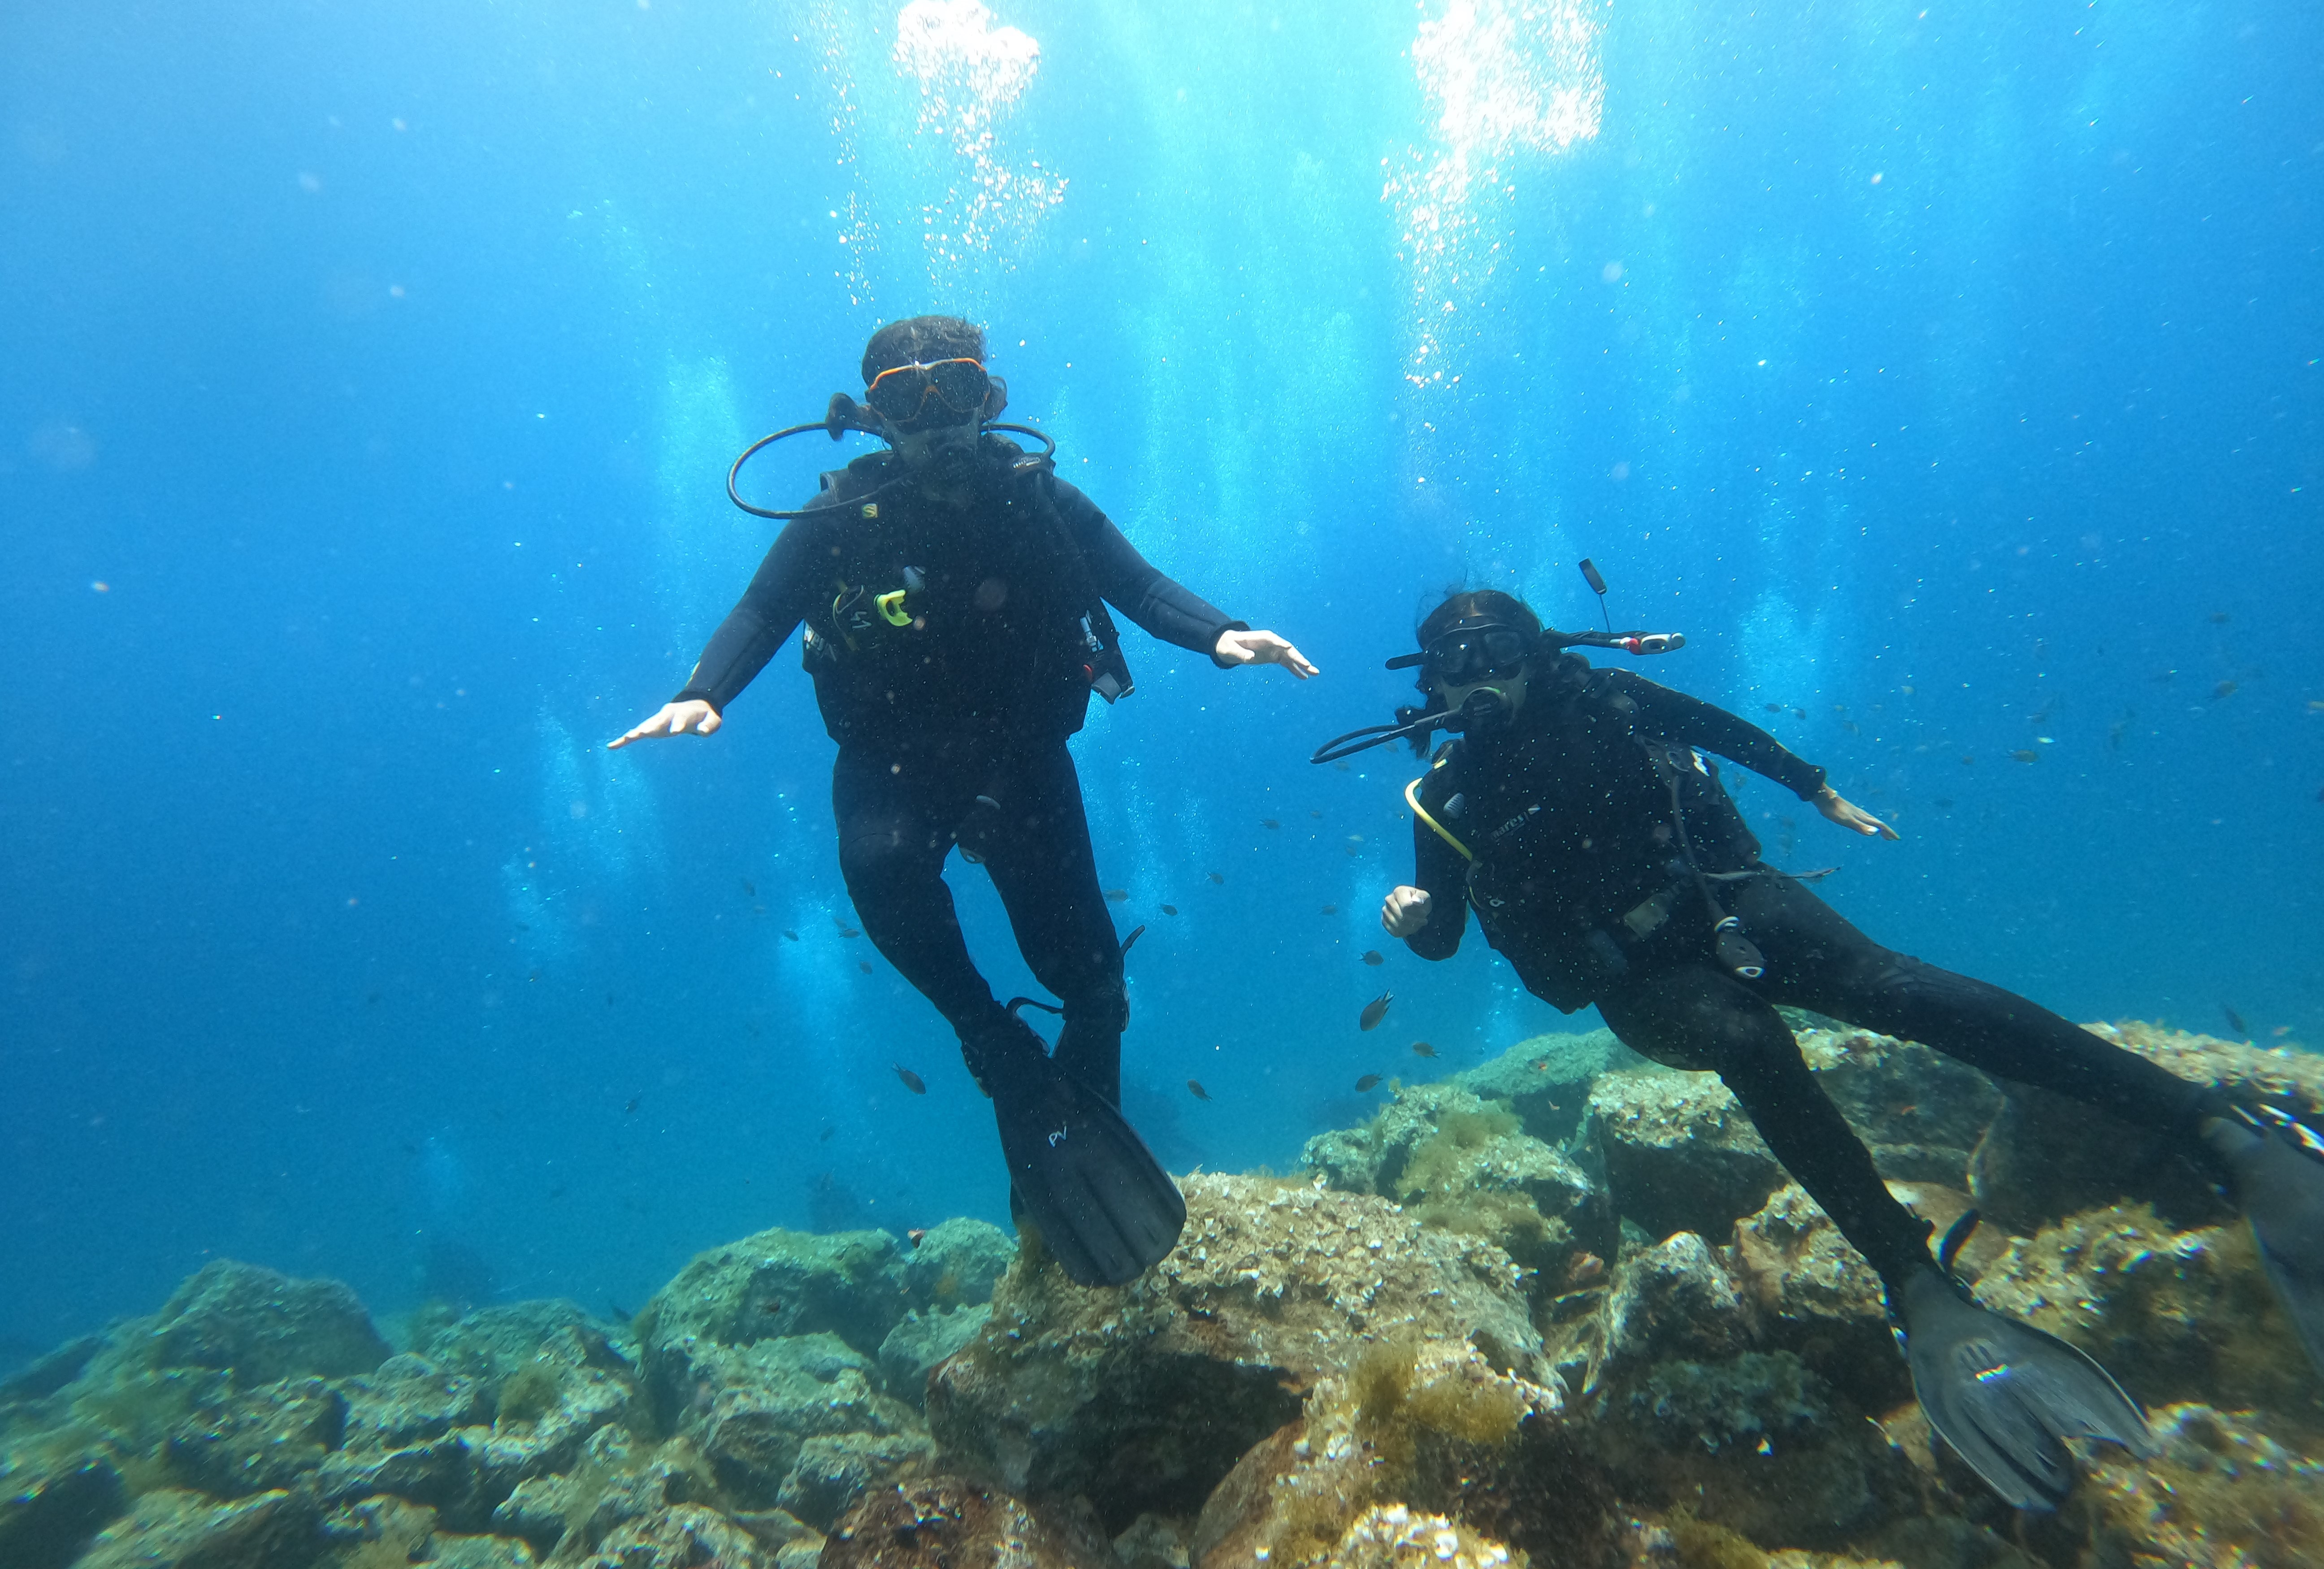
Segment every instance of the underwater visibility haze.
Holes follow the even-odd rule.
[[[1359,5],[1137,0],[76,5],[10,4],[0,33],[0,654],[5,654],[0,1371],[158,1301],[213,1259],[346,1280],[379,1313],[559,1297],[625,1318],[696,1252],[765,1228],[909,1230],[1010,1214],[989,1111],[941,1018],[872,949],[838,875],[825,731],[791,642],[703,738],[605,747],[676,692],[779,527],[728,503],[725,468],[759,435],[821,415],[881,324],[944,311],[982,325],[1010,407],[1150,561],[1232,615],[1294,640],[1323,673],[1228,670],[1124,626],[1135,689],[1074,739],[1103,889],[1130,952],[1122,1108],[1172,1172],[1296,1168],[1308,1140],[1566,1022],[1481,946],[1429,965],[1379,930],[1381,896],[1414,875],[1404,750],[1311,767],[1315,745],[1413,700],[1409,674],[1382,669],[1448,587],[1506,588],[1561,625],[1683,632],[1683,649],[1620,664],[1758,722],[1903,838],[1857,839],[1740,769],[1726,776],[1765,852],[1883,942],[2088,1020],[2136,1020],[2300,1053],[2324,1030],[2324,16],[2294,2],[1715,5],[1681,0],[1434,0]],[[987,881],[954,858],[963,924],[998,994],[1037,993]],[[754,459],[744,492],[779,508],[872,441],[806,435]]]

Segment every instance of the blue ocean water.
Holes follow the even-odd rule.
[[[1482,0],[1350,6],[1210,0],[878,0],[872,4],[16,4],[0,32],[0,648],[5,681],[0,1040],[0,1361],[155,1302],[212,1256],[344,1278],[389,1312],[430,1288],[633,1306],[694,1251],[770,1224],[908,1226],[1006,1210],[990,1118],[935,1014],[843,926],[824,734],[793,651],[779,654],[713,740],[603,749],[674,691],[771,537],[721,494],[724,465],[754,435],[819,413],[881,321],[940,309],[985,322],[1013,403],[1149,558],[1235,614],[1292,636],[1325,672],[1304,686],[1130,637],[1139,690],[1075,742],[1104,880],[1133,951],[1128,1108],[1173,1168],[1289,1167],[1305,1136],[1366,1114],[1356,1075],[1453,1069],[1563,1021],[1479,946],[1431,967],[1382,939],[1377,901],[1410,868],[1402,753],[1313,769],[1308,750],[1409,696],[1381,665],[1448,585],[1513,587],[1564,625],[1598,618],[1575,560],[1604,568],[1616,623],[1685,632],[1690,646],[1641,669],[1763,722],[1905,836],[1855,843],[1762,780],[1736,789],[1779,864],[1840,866],[1825,895],[1879,939],[2089,1019],[2134,1016],[2300,1044],[2324,1033],[2315,884],[2324,863],[2324,550],[2316,501],[2324,480],[2324,21],[2299,4],[1773,5]],[[970,938],[1002,995],[1031,988],[982,876],[954,864]],[[829,452],[816,438],[766,458],[767,494],[803,495]],[[1378,1032],[1355,1015],[1383,987],[1397,1001]]]

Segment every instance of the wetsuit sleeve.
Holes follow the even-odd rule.
[[[676,701],[704,700],[720,713],[750,683],[806,616],[811,596],[809,544],[818,532],[808,519],[786,523],[738,603],[711,637]]]
[[[1059,513],[1082,551],[1094,586],[1101,595],[1146,632],[1162,641],[1213,657],[1220,634],[1228,630],[1248,630],[1248,623],[1232,619],[1152,566],[1088,497],[1063,480],[1056,482],[1056,499]]]
[[[1462,940],[1467,920],[1467,861],[1417,816],[1414,820],[1415,851],[1415,883],[1430,895],[1429,919],[1418,933],[1404,941],[1418,957],[1434,961],[1452,957]],[[1440,784],[1441,774],[1424,781],[1419,794],[1424,805],[1442,819],[1442,802],[1451,792]]]
[[[1826,771],[1790,752],[1766,732],[1724,709],[1627,672],[1608,672],[1618,693],[1634,702],[1633,728],[1637,734],[1669,743],[1699,748],[1729,760],[1784,786],[1803,800],[1814,797],[1825,785]]]

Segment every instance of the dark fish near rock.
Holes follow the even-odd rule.
[[[790,941],[797,942],[800,940],[799,937],[796,930],[786,928],[783,933],[784,937]]]
[[[1424,1040],[1413,1043],[1412,1050],[1415,1055],[1425,1058],[1435,1058],[1438,1054],[1431,1044]]]
[[[1191,1078],[1186,1081],[1187,1088],[1194,1098],[1207,1103],[1213,1098],[1205,1089],[1200,1084],[1199,1081]]]
[[[1377,1027],[1385,1016],[1393,1000],[1393,994],[1390,991],[1384,992],[1363,1008],[1360,1014],[1360,1029],[1368,1031]]]
[[[1169,917],[1175,917],[1179,913],[1177,908],[1172,904],[1164,903],[1159,906],[1161,912]]]
[[[858,961],[859,968],[865,974],[874,974],[874,966],[869,961]]]
[[[1114,901],[1126,901],[1130,896],[1128,889],[1109,889],[1104,891],[1104,896],[1107,900]]]
[[[1377,966],[1385,964],[1384,955],[1376,950],[1367,950],[1361,956],[1362,962],[1368,965]]]
[[[851,927],[841,925],[838,928],[839,936],[844,939],[854,939],[862,935],[860,929]]]
[[[632,1114],[638,1111],[641,1103],[642,1096],[632,1096],[625,1104],[623,1110],[624,1115]]]
[[[1783,706],[1780,703],[1767,702],[1763,705],[1766,711],[1772,714],[1780,714],[1783,710]]]
[[[905,1087],[914,1094],[925,1094],[927,1089],[923,1079],[914,1072],[899,1065],[893,1065],[893,1070]]]
[[[921,1243],[927,1234],[927,1228],[912,1228],[907,1231],[907,1240],[909,1246],[916,1250]]]
[[[1261,826],[1271,830],[1279,830],[1281,826],[1280,821],[1272,817],[1261,819]]]
[[[1214,871],[1206,872],[1206,876],[1212,883],[1222,885],[1225,880],[1222,874]]]
[[[2246,1022],[2233,1007],[2223,1003],[2222,1010],[2227,1022],[2236,1036],[2248,1038],[2251,1033]]]
[[[1376,1087],[1381,1081],[1381,1075],[1377,1074],[1365,1074],[1355,1082],[1354,1090],[1360,1094],[1368,1093]]]

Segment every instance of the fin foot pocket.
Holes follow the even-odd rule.
[[[1899,1306],[1907,1357],[1916,1396],[1934,1431],[2005,1500],[2022,1509],[2055,1509],[2071,1489],[2075,1472],[2064,1439],[2088,1438],[2116,1443],[2144,1457],[2156,1452],[2143,1412],[2095,1361],[2061,1339],[1976,1305],[1953,1280],[1932,1267],[1918,1271],[1905,1285]]]

